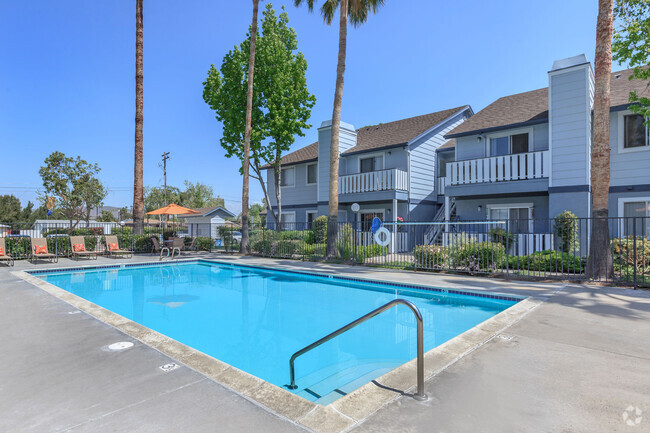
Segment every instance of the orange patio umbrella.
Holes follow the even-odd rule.
[[[166,206],[156,210],[146,213],[149,215],[178,215],[195,214],[199,214],[200,212],[187,208],[177,205],[172,203]]]

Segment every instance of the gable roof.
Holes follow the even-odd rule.
[[[191,209],[200,213],[197,214],[179,215],[179,218],[186,218],[205,217],[215,213],[219,210],[221,210],[228,214],[231,217],[235,217],[235,214],[234,214],[225,208],[221,206],[216,207],[198,208]]]
[[[345,151],[341,155],[347,155],[404,145],[433,127],[441,123],[450,117],[467,109],[471,110],[469,104],[454,108],[377,125],[367,126],[357,129],[357,145]],[[318,141],[307,146],[290,153],[282,157],[281,162],[283,166],[313,161],[318,161]],[[271,164],[265,164],[262,169],[271,169]]]
[[[544,123],[548,123],[548,87],[503,97],[498,99],[465,121],[444,137],[449,138],[471,135],[497,130]],[[647,85],[643,80],[628,80],[634,70],[630,69],[612,73],[611,85],[610,102],[612,109],[629,105],[629,93],[634,90],[641,95],[650,95]]]

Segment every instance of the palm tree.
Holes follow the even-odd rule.
[[[133,212],[134,234],[144,234],[144,203],[143,180],[143,0],[136,0],[136,105],[135,128],[135,146],[134,169],[134,185]]]
[[[249,237],[249,176],[250,154],[250,147],[252,127],[253,86],[255,55],[255,50],[257,31],[258,10],[259,0],[253,0],[253,15],[251,28],[250,51],[249,55],[248,74],[247,102],[245,124],[244,142],[243,163],[243,180],[241,220],[242,226],[242,237],[240,247],[240,253],[245,254],[248,252]]]
[[[610,89],[612,50],[613,12],[613,0],[599,0],[599,8],[596,33],[595,68],[595,75],[593,119],[592,166],[591,180],[593,207],[592,214],[593,218],[587,273],[589,277],[598,279],[611,277],[613,272],[612,258],[609,245],[608,206],[608,195],[610,179]]]
[[[385,0],[325,0],[320,10],[327,25],[332,23],[336,8],[340,6],[339,33],[339,45],[335,91],[331,130],[329,180],[329,212],[326,254],[328,258],[339,256],[336,241],[338,230],[338,180],[339,158],[339,133],[344,80],[347,34],[347,20],[356,27],[365,22],[370,11],[374,13],[383,4]],[[303,2],[307,4],[309,11],[313,11],[314,0],[294,0],[295,6],[300,6]]]

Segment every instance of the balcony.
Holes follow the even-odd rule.
[[[397,169],[387,169],[385,170],[339,176],[339,194],[364,193],[368,192],[389,191],[408,191],[408,172]]]
[[[484,183],[494,183],[499,182],[548,178],[550,171],[550,163],[549,150],[506,155],[453,162],[447,164],[447,186],[451,186]]]

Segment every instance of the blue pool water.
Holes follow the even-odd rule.
[[[409,299],[420,309],[424,322],[424,351],[433,348],[513,305],[516,301],[446,293],[364,282],[201,261],[170,264],[38,274],[40,278],[90,301],[276,385],[281,386],[289,383],[289,359],[293,353],[387,302],[397,298]],[[296,362],[296,393],[311,401],[326,404],[415,357],[416,353],[416,325],[414,316],[407,307],[401,305],[383,313],[300,357]]]

